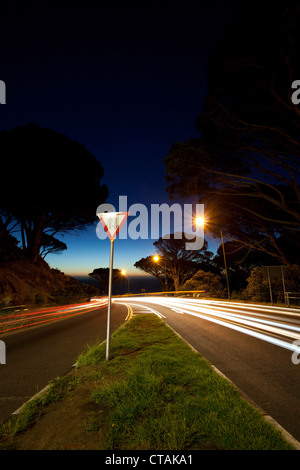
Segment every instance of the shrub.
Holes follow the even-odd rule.
[[[206,272],[202,270],[198,270],[191,279],[185,282],[182,287],[182,290],[204,290],[206,294],[211,295],[215,295],[218,297],[223,297],[225,294],[224,288],[221,281],[221,276],[217,275],[210,272]]]
[[[270,291],[267,273],[265,267],[257,267],[252,269],[251,273],[247,280],[248,285],[243,292],[243,298],[246,300],[269,302],[270,300]],[[291,265],[284,268],[284,278],[285,290],[288,292],[300,292],[300,266],[296,265]],[[272,296],[274,302],[284,302],[284,294],[282,277],[280,272],[280,270],[276,276],[272,275],[271,280]]]

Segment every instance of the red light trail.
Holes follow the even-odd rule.
[[[0,333],[3,333],[14,330],[24,328],[61,319],[80,315],[107,306],[108,300],[106,299],[95,299],[93,302],[81,304],[73,304],[56,307],[52,307],[45,309],[27,313],[20,313],[13,315],[4,315],[0,317],[0,328],[5,328],[0,330]],[[20,323],[24,323],[21,326]]]

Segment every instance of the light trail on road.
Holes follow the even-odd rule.
[[[57,320],[83,314],[88,311],[90,311],[107,306],[108,300],[104,298],[105,299],[96,299],[91,302],[67,305],[56,307],[51,307],[27,313],[20,313],[12,315],[7,315],[5,314],[0,317],[0,334],[3,333],[18,329],[26,328],[44,323],[48,323]]]
[[[231,303],[223,301],[185,298],[151,297],[146,297],[142,299],[139,297],[138,302],[142,300],[143,304],[151,304],[152,308],[156,305],[169,308],[175,313],[182,316],[186,314],[194,316],[220,325],[257,338],[259,339],[300,354],[300,310],[281,307],[271,307],[262,305],[239,303]],[[127,297],[125,301],[134,303],[138,300],[133,297]],[[121,299],[114,299],[117,301]]]

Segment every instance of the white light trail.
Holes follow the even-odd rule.
[[[270,312],[274,315],[282,314],[296,317],[299,324],[300,310],[294,309],[289,310],[278,307],[272,307],[239,303],[232,304],[227,302],[211,301],[196,299],[170,298],[162,297],[148,297],[143,299],[143,303],[150,303],[169,308],[175,313],[191,315],[240,332],[289,350],[300,353],[299,343],[300,335],[300,326],[293,324],[288,324],[278,319],[277,321],[270,320]],[[292,342],[276,337],[276,335],[286,337],[292,340],[297,340],[294,345]],[[127,298],[128,301],[135,303],[136,298]]]

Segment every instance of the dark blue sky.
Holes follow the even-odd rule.
[[[7,90],[7,104],[0,107],[0,130],[31,122],[56,130],[85,145],[102,163],[105,173],[102,183],[107,184],[110,194],[108,201],[118,209],[118,196],[127,195],[129,205],[136,203],[147,204],[169,202],[165,187],[163,160],[173,142],[184,140],[196,135],[195,122],[204,101],[206,90],[206,69],[213,44],[220,39],[237,10],[232,1],[201,2],[177,1],[148,2],[104,1],[19,2],[15,1],[1,8],[0,55],[0,79],[5,81]],[[95,225],[78,236],[63,237],[69,249],[60,255],[50,255],[45,259],[50,265],[70,274],[86,274],[95,268],[109,265],[109,242],[98,240],[95,230],[97,222],[95,217]],[[117,240],[115,244],[115,267],[124,268],[133,273],[133,265],[137,260],[154,252],[153,240]],[[46,170],[50,162],[44,161],[42,154],[39,164]],[[95,211],[99,204],[95,200]]]

